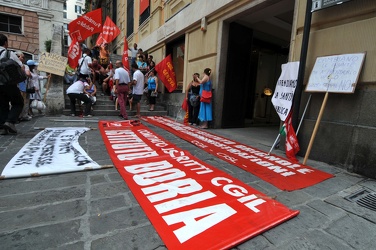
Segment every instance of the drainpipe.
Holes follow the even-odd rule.
[[[299,66],[297,84],[294,96],[293,108],[293,112],[292,123],[295,131],[296,131],[299,123],[299,111],[303,86],[304,77],[306,62],[308,47],[310,31],[312,12],[311,13],[312,5],[312,0],[308,0],[307,3],[306,10],[304,27],[302,43],[300,58],[300,62]]]

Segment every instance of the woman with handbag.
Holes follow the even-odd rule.
[[[207,129],[208,127],[208,122],[212,121],[212,105],[211,101],[212,93],[212,84],[210,80],[211,69],[207,67],[204,71],[204,75],[202,79],[200,79],[196,75],[195,79],[200,85],[200,109],[199,113],[198,118],[201,122],[201,124],[200,128]]]
[[[30,93],[30,103],[29,114],[30,116],[34,116],[31,105],[35,99],[36,100],[41,101],[42,99],[41,92],[41,88],[39,80],[46,79],[50,77],[50,75],[48,76],[40,76],[37,71],[37,69],[38,63],[33,60],[28,60],[27,62],[27,66],[28,64],[31,75],[30,80],[29,87],[32,87],[32,85],[35,89],[35,93]],[[42,115],[43,115],[42,109],[38,109],[38,113]],[[35,106],[39,106],[41,105],[37,105]]]
[[[198,116],[200,108],[200,94],[199,96],[200,88],[200,84],[197,79],[201,76],[197,73],[194,73],[193,78],[193,79],[189,84],[187,87],[186,92],[186,100],[188,104],[188,121],[190,125],[198,125],[199,121]]]
[[[154,111],[156,100],[158,93],[157,91],[158,87],[158,79],[156,75],[157,74],[155,69],[153,69],[149,72],[148,81],[147,79],[148,90],[149,104],[150,106],[149,111]]]

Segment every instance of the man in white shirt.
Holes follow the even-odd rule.
[[[115,62],[115,68],[116,66],[114,77],[114,82],[116,87],[115,92],[117,95],[118,101],[120,108],[120,115],[118,115],[124,119],[124,120],[128,120],[128,116],[126,110],[127,98],[129,90],[130,78],[128,73],[124,68],[122,62],[119,60]]]
[[[89,89],[91,88],[93,83],[92,82],[89,77],[86,80],[80,79],[72,84],[67,90],[66,92],[70,100],[71,116],[75,116],[76,114],[76,99],[77,99],[85,103],[85,108],[84,112],[83,117],[92,117],[91,113],[90,115],[91,110],[92,102],[90,98],[85,94],[84,93],[84,89]]]
[[[141,103],[140,103],[143,93],[144,86],[145,80],[144,75],[139,69],[137,63],[133,63],[131,66],[132,70],[134,71],[132,85],[134,85],[133,90],[133,99],[132,104],[136,104],[136,117],[140,118],[140,109]]]
[[[84,48],[84,53],[80,59],[79,60],[78,64],[79,74],[80,74],[79,77],[84,79],[90,76],[91,72],[92,63],[92,59],[90,56],[90,49],[86,48],[85,50]]]
[[[23,110],[24,102],[23,98],[18,88],[17,84],[5,84],[0,82],[0,135],[13,134],[17,134],[17,130],[15,124],[18,120],[19,116]],[[5,58],[8,52],[7,50],[8,46],[8,38],[4,35],[0,33],[0,59]],[[14,52],[10,52],[8,57],[16,62],[24,69],[24,67],[22,63]]]

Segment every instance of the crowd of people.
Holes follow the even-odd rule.
[[[71,68],[68,64],[65,69],[64,82],[69,86],[66,91],[70,101],[70,116],[77,116],[76,104],[85,105],[82,117],[91,117],[97,94],[107,96],[115,102],[115,110],[120,110],[119,117],[127,121],[128,117],[126,108],[128,104],[130,111],[135,106],[136,118],[140,118],[141,99],[146,94],[150,112],[154,111],[158,94],[159,81],[152,56],[137,47],[136,42],[131,49],[131,70],[127,71],[121,61],[115,61],[115,68],[110,60],[108,45],[96,46],[90,49],[83,45],[83,53],[78,62],[77,68]],[[37,62],[33,60],[26,61],[22,51],[10,52],[10,58],[18,63],[25,72],[27,79],[17,85],[5,84],[0,84],[0,134],[17,134],[15,124],[21,121],[30,121],[34,115],[31,104],[34,100],[42,100],[42,89],[41,80],[47,79],[52,75],[44,76],[39,75]],[[192,80],[188,85],[186,91],[186,100],[188,104],[189,125],[196,125],[202,128],[208,128],[208,122],[212,121],[212,103],[200,102],[200,97],[203,90],[211,91],[212,87],[210,79],[211,70],[208,68],[204,70],[204,76],[200,80],[200,75],[195,73]],[[8,49],[8,38],[0,33],[0,52]],[[39,115],[43,115],[42,111],[38,110]],[[1,53],[0,59],[5,56]]]
[[[31,107],[31,103],[35,100],[40,101],[42,100],[42,88],[43,86],[39,80],[51,78],[49,77],[52,75],[44,76],[39,75],[37,62],[33,60],[29,60],[25,62],[25,55],[20,51],[12,52],[14,51],[8,51],[8,39],[4,34],[0,34],[0,59],[5,58],[8,54],[10,59],[16,62],[24,72],[26,76],[26,80],[17,84],[8,84],[0,81],[0,135],[17,134],[16,124],[22,121],[30,121],[34,115],[33,110]],[[44,115],[43,110],[38,110],[39,115]]]

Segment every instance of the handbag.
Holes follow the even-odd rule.
[[[32,108],[39,110],[45,110],[46,108],[46,106],[43,101],[34,99],[31,103],[30,106]]]
[[[194,94],[191,94],[189,98],[190,105],[193,107],[197,107],[200,103],[200,99],[198,95]]]
[[[46,109],[46,106],[43,101],[35,99],[31,102],[30,107],[31,108],[33,108],[41,111]],[[41,97],[38,91],[37,95],[38,93],[40,100],[41,98]]]
[[[34,86],[30,86],[30,78],[27,78],[26,93],[33,94],[35,93],[35,88]]]
[[[200,101],[206,103],[210,103],[211,101],[212,96],[212,92],[211,91],[203,90],[202,91]]]

